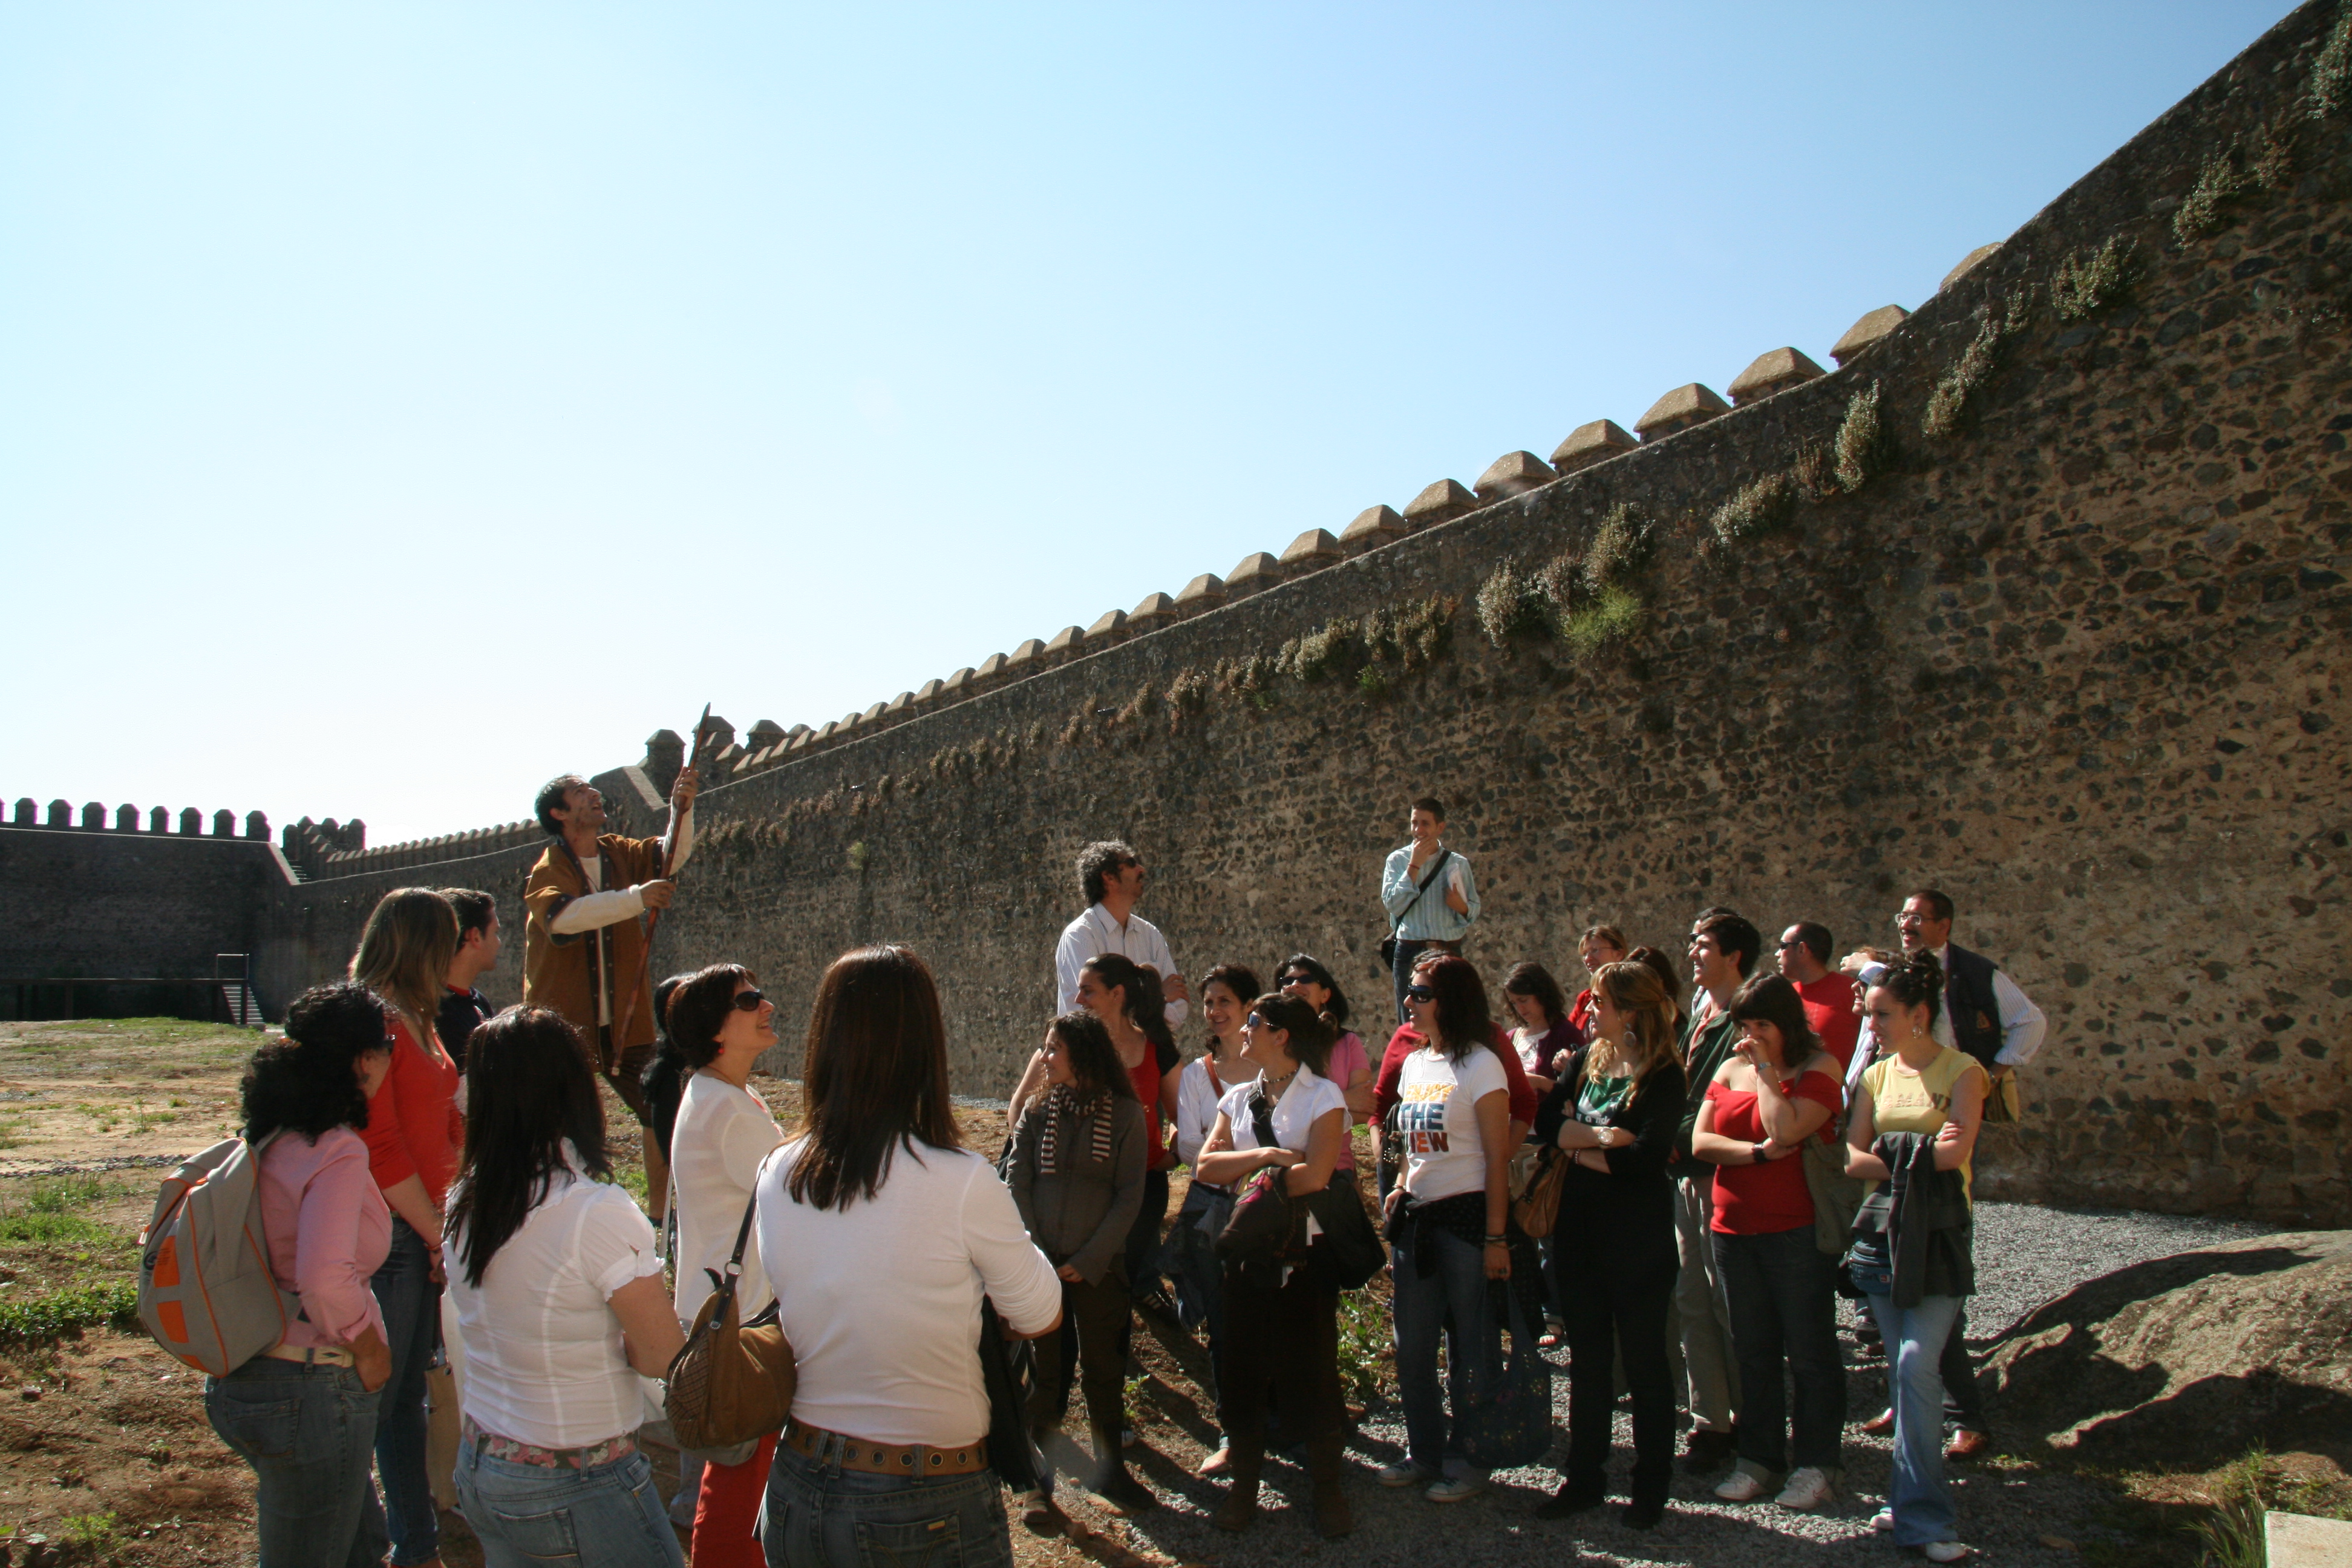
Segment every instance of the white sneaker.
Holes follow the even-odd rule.
[[[1450,1503],[1464,1500],[1478,1494],[1486,1488],[1483,1480],[1469,1477],[1440,1479],[1424,1490],[1424,1497],[1433,1503]]]
[[[1878,1532],[1891,1532],[1895,1527],[1894,1516],[1890,1508],[1880,1510],[1873,1515],[1870,1522],[1872,1531]]]
[[[1412,1461],[1406,1460],[1393,1464],[1382,1466],[1376,1472],[1376,1479],[1381,1486],[1391,1488],[1402,1488],[1419,1485],[1430,1479],[1433,1473]]]
[[[1919,1549],[1929,1561],[1937,1563],[1948,1563],[1960,1561],[1971,1555],[1972,1549],[1959,1541],[1944,1541],[1923,1544]]]
[[[1779,1507],[1799,1510],[1819,1508],[1833,1500],[1836,1494],[1836,1488],[1822,1468],[1809,1466],[1800,1468],[1790,1474],[1784,1488],[1775,1500]]]
[[[1732,1502],[1751,1502],[1763,1495],[1769,1489],[1762,1479],[1745,1470],[1737,1470],[1713,1489],[1718,1499]]]

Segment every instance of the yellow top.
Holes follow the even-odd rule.
[[[1990,1075],[1975,1058],[1946,1046],[1924,1070],[1912,1071],[1896,1056],[1885,1057],[1865,1068],[1861,1082],[1872,1097],[1874,1130],[1879,1132],[1911,1132],[1934,1135],[1947,1124],[1953,1090],[1973,1071],[1980,1080],[1980,1089],[1990,1089]],[[1960,1168],[1972,1202],[1972,1155]]]

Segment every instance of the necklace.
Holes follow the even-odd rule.
[[[1278,1079],[1268,1074],[1262,1074],[1261,1085],[1270,1098],[1277,1098],[1280,1094],[1297,1076],[1297,1068],[1294,1066],[1290,1072],[1284,1075]]]

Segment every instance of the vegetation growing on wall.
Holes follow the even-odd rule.
[[[1744,486],[1713,513],[1709,524],[1717,540],[1727,546],[1770,533],[1787,526],[1793,518],[1796,497],[1796,483],[1788,473],[1771,473]]]
[[[2062,321],[2085,321],[2126,297],[2140,270],[2136,244],[2124,236],[2111,236],[2096,249],[2079,252],[2062,260],[2051,280],[2051,298],[2053,310]]]
[[[1860,491],[1885,462],[1887,446],[1880,416],[1881,385],[1876,380],[1852,396],[1832,446],[1832,475],[1839,488],[1849,494]]]
[[[1958,434],[1968,401],[1985,383],[1998,364],[2005,343],[2025,327],[2031,299],[2031,286],[2017,289],[2006,300],[1989,302],[1980,314],[1979,331],[1955,363],[1937,383],[1930,395],[1921,426],[1925,435],[1942,439]]]

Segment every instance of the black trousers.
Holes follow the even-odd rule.
[[[1623,1374],[1631,1395],[1635,1458],[1629,1494],[1636,1504],[1663,1505],[1669,1495],[1675,1452],[1675,1392],[1668,1347],[1673,1295],[1680,1267],[1670,1232],[1657,1247],[1604,1256],[1555,1246],[1550,1277],[1566,1328],[1570,1361],[1570,1456],[1565,1480],[1571,1492],[1602,1493],[1612,1439],[1615,1363],[1622,1348]]]
[[[1335,1455],[1344,1428],[1345,1412],[1337,1368],[1337,1292],[1311,1277],[1311,1270],[1297,1268],[1279,1289],[1251,1283],[1229,1268],[1223,1278],[1225,1318],[1217,1381],[1220,1423],[1236,1453],[1247,1457],[1264,1453],[1270,1389],[1279,1403],[1286,1439],[1326,1444]]]
[[[1125,1342],[1131,1317],[1129,1292],[1118,1264],[1113,1262],[1097,1284],[1064,1281],[1062,1289],[1066,1329],[1074,1332],[1078,1384],[1085,1394],[1091,1428],[1110,1430],[1114,1454],[1122,1420]],[[1064,1333],[1050,1333],[1035,1341],[1036,1377],[1032,1392],[1029,1417],[1033,1427],[1055,1420],[1066,1408],[1071,1383],[1071,1352]]]

